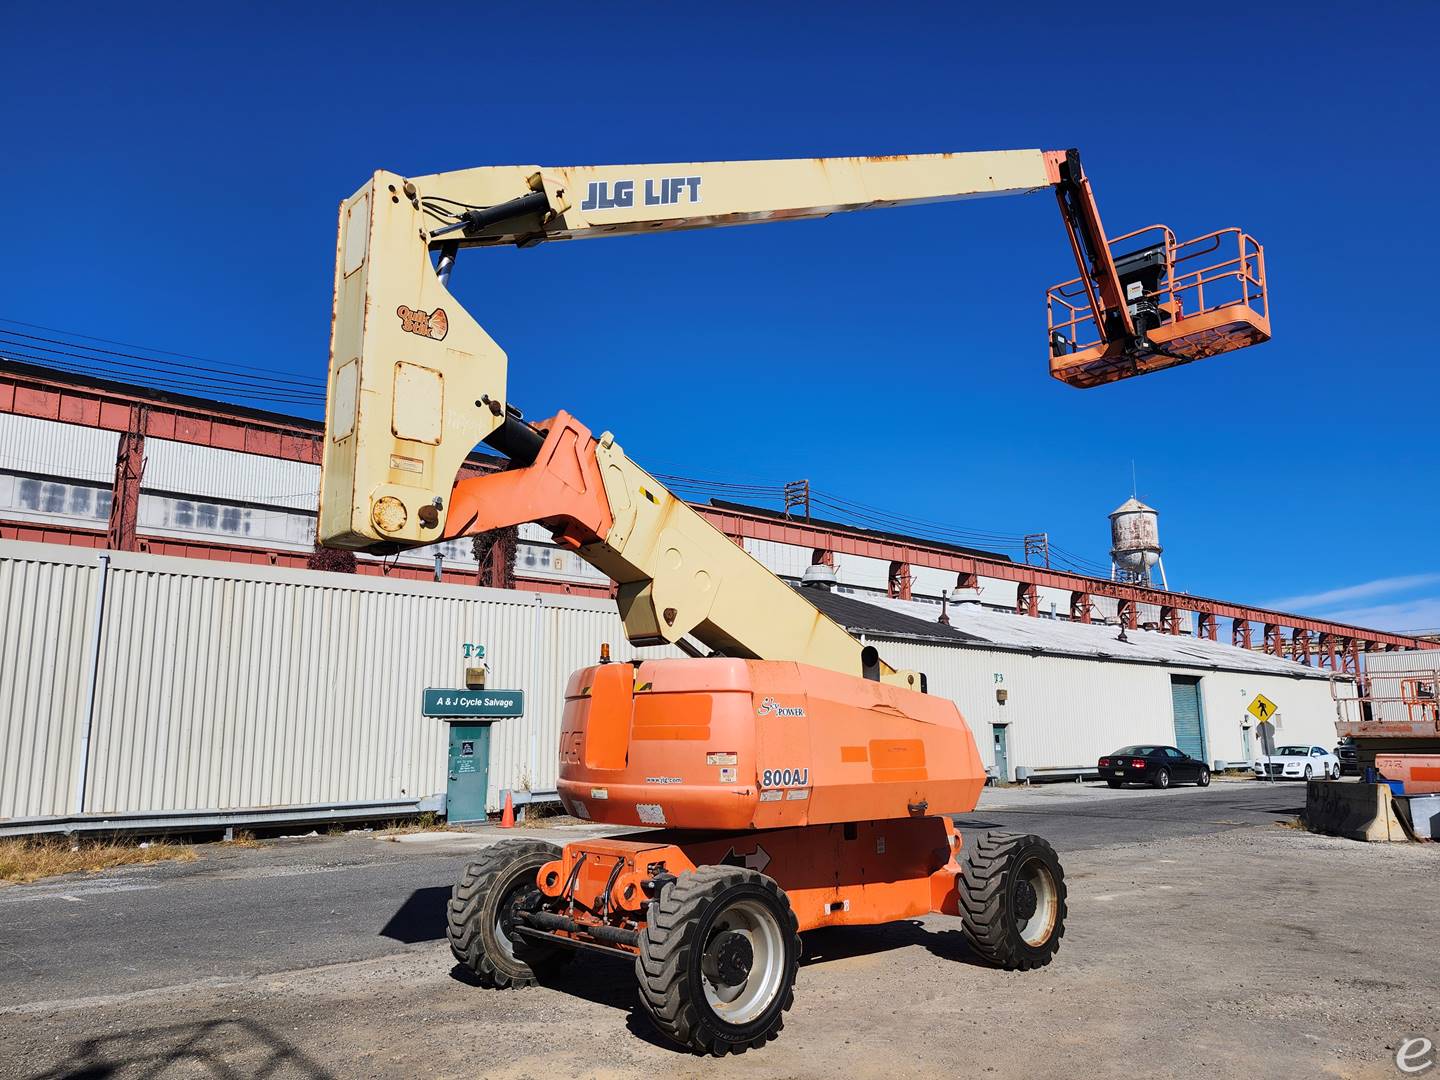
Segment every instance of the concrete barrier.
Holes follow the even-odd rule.
[[[1309,831],[1371,842],[1404,841],[1410,839],[1394,810],[1391,789],[1385,784],[1359,784],[1340,781],[1312,781],[1307,782],[1307,803],[1302,822]]]
[[[1440,841],[1440,794],[1425,794],[1408,797],[1406,809],[1411,830],[1418,839],[1425,840]]]

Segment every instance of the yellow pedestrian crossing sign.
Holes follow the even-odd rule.
[[[1257,721],[1273,723],[1273,717],[1277,709],[1275,703],[1262,694],[1258,694],[1248,707],[1247,712],[1255,717]]]

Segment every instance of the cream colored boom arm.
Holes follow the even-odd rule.
[[[1055,154],[1025,150],[968,154],[565,168],[486,167],[411,179],[383,171],[341,205],[318,535],[326,546],[375,551],[420,546],[494,526],[475,517],[449,520],[462,463],[478,443],[488,441],[514,457],[538,450],[539,437],[508,404],[505,354],[445,288],[456,249],[819,217],[837,212],[1041,190],[1055,183]],[[611,526],[593,542],[575,541],[579,553],[621,583],[620,607],[631,641],[682,641],[686,635],[732,655],[795,660],[858,675],[866,669],[861,645],[604,440],[590,450],[600,460]],[[878,665],[887,682],[913,679]]]
[[[457,240],[461,247],[518,244],[823,217],[834,213],[1030,192],[1049,188],[1059,180],[1059,155],[1035,149],[973,153],[551,168],[536,166],[483,167],[404,180],[398,192],[422,214],[433,245]],[[514,211],[501,221],[490,220],[501,206]]]

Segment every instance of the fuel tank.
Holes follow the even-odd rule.
[[[560,745],[558,793],[569,814],[602,823],[696,829],[763,829],[972,811],[986,777],[973,736],[955,704],[947,699],[792,662],[705,658],[605,664],[578,670],[567,684]]]

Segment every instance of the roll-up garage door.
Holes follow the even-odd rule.
[[[1204,733],[1199,691],[1199,679],[1193,677],[1171,676],[1175,740],[1175,744],[1183,753],[1202,761],[1206,760]]]

